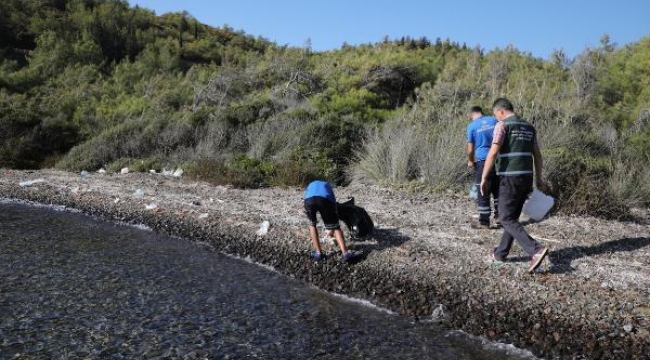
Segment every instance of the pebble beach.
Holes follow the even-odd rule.
[[[475,204],[467,195],[450,192],[430,194],[358,184],[334,189],[339,200],[351,197],[370,214],[376,225],[375,233],[369,238],[348,241],[349,248],[363,253],[363,260],[355,264],[342,263],[336,247],[324,244],[330,256],[318,262],[309,258],[310,242],[302,207],[302,190],[297,188],[270,188],[243,190],[175,177],[148,173],[110,174],[90,173],[86,175],[51,170],[33,171],[0,170],[0,197],[6,201],[55,206],[107,221],[146,226],[156,232],[188,239],[214,251],[247,259],[324,290],[364,300],[419,322],[429,322],[528,350],[538,357],[552,359],[647,359],[650,349],[650,219],[646,211],[634,210],[635,220],[628,222],[611,221],[596,218],[554,214],[540,222],[529,222],[526,226],[530,234],[550,248],[549,257],[535,274],[527,274],[528,259],[516,244],[507,262],[494,264],[487,255],[500,239],[501,229],[472,229]]]

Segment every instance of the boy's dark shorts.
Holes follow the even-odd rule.
[[[336,204],[326,198],[315,196],[314,197],[308,198],[304,200],[304,207],[305,213],[313,226],[316,226],[317,222],[316,212],[320,213],[325,228],[329,230],[333,229],[337,229],[340,227]]]

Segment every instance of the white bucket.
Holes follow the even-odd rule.
[[[542,220],[554,204],[554,198],[545,194],[538,189],[534,189],[524,204],[522,212],[534,220],[538,221]]]

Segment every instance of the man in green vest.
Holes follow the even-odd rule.
[[[496,165],[497,174],[500,178],[499,187],[498,207],[499,219],[504,230],[500,244],[491,252],[491,256],[494,261],[505,261],[510,251],[514,239],[531,257],[531,262],[527,272],[533,273],[540,265],[548,253],[548,249],[542,246],[528,234],[519,221],[523,206],[528,196],[533,191],[533,178],[538,188],[546,188],[542,178],[543,159],[538,146],[535,126],[515,115],[512,103],[507,98],[498,98],[493,105],[493,113],[498,121],[494,131],[492,145],[486,159],[480,187],[481,192],[486,192],[489,182],[490,170]]]

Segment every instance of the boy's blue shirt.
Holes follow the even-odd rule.
[[[336,199],[334,193],[330,184],[325,181],[317,180],[310,183],[307,187],[304,193],[304,200],[316,196],[328,199],[334,203],[336,203]]]

